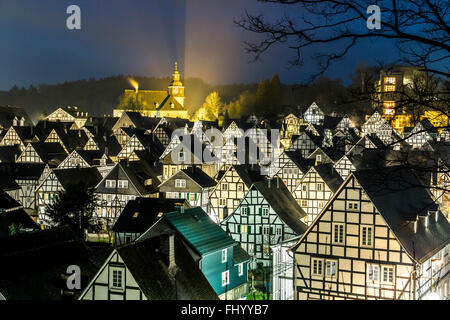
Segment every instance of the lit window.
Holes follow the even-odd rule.
[[[326,276],[329,277],[336,277],[336,271],[337,261],[333,260],[326,260]]]
[[[222,263],[228,262],[227,261],[227,249],[223,249],[222,252]]]
[[[334,223],[333,226],[333,243],[338,244],[343,244],[344,242],[344,224],[338,223]]]
[[[248,233],[248,226],[246,225],[240,225],[240,232],[243,233]]]
[[[393,278],[394,268],[390,266],[384,266],[382,267],[383,273],[383,283],[388,284],[393,284]]]
[[[385,85],[384,87],[384,91],[387,92],[391,92],[395,91],[395,85]]]
[[[323,276],[323,261],[324,260],[320,259],[313,258],[312,261],[312,275],[317,276]]]
[[[106,180],[106,188],[111,188],[111,189],[116,187],[116,181],[114,180]]]
[[[373,227],[371,226],[361,226],[361,244],[362,246],[371,247],[372,245]]]
[[[396,78],[394,77],[385,77],[384,80],[385,84],[388,85],[395,85],[396,83]]]
[[[238,275],[241,276],[243,275],[243,263],[239,263],[241,264],[238,264]]]
[[[367,270],[367,280],[370,282],[374,283],[378,283],[379,281],[379,266],[377,265],[373,265],[369,264]]]
[[[113,268],[111,269],[110,278],[110,289],[114,290],[118,290],[120,291],[124,290],[124,285],[123,270],[120,268]]]
[[[222,286],[225,286],[229,284],[229,272],[228,270],[224,272],[222,272]]]
[[[176,179],[175,182],[175,187],[178,188],[186,188],[186,180],[184,179]]]
[[[118,188],[121,189],[127,189],[128,187],[128,180],[119,180],[118,183]]]

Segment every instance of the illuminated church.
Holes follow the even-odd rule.
[[[187,110],[184,105],[185,96],[184,95],[184,86],[180,79],[180,75],[177,62],[175,62],[175,69],[172,75],[172,79],[166,91],[146,90],[139,90],[137,83],[135,85],[135,90],[126,90],[121,98],[122,104],[118,108],[114,110],[114,117],[120,117],[124,111],[139,111],[143,116],[152,117],[156,117],[185,118],[185,119],[189,118]]]

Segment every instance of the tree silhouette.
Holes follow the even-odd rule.
[[[80,235],[84,240],[85,236],[85,231],[91,224],[93,215],[95,211],[96,197],[93,189],[88,187],[84,181],[76,184],[70,185],[63,191],[59,191],[55,197],[55,201],[46,208],[47,215],[58,225],[67,225]]]

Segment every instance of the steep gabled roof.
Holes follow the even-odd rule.
[[[357,171],[353,173],[355,177],[385,220],[411,258],[420,263],[429,258],[450,242],[450,224],[438,209],[438,205],[434,202],[429,191],[410,170],[404,167],[397,166],[374,170]],[[414,222],[418,218],[417,232],[414,232]],[[427,218],[429,211],[435,212]]]
[[[117,251],[141,290],[149,300],[219,300],[217,295],[179,237],[175,234],[174,245],[174,256],[176,267],[176,273],[174,277],[170,274],[167,261],[169,259],[160,251],[160,238],[158,237],[148,239],[117,248]],[[175,279],[176,283],[172,280]]]
[[[303,209],[298,204],[283,182],[279,181],[276,177],[275,179],[265,181],[255,182],[248,192],[249,193],[254,188],[259,191],[272,208],[283,222],[295,232],[298,234],[302,234],[307,229],[307,225],[303,223],[300,219],[305,217],[307,215]]]
[[[159,219],[158,215],[161,213],[171,212],[181,205],[189,207],[187,201],[183,199],[173,199],[151,198],[145,198],[139,197],[134,200],[130,200],[127,204],[112,228],[113,232],[143,233],[155,223]]]
[[[199,207],[188,209],[181,213],[180,211],[176,211],[164,214],[163,217],[171,226],[175,228],[178,232],[200,255],[205,255],[237,244],[220,226],[213,222],[209,216]]]
[[[343,183],[343,179],[342,178],[332,164],[328,163],[327,164],[323,164],[313,167],[316,171],[324,181],[331,190],[333,193],[337,191],[342,184]]]
[[[86,168],[62,169],[57,169],[53,170],[53,172],[64,189],[69,185],[76,184],[82,182],[86,183],[88,187],[95,187],[102,179],[102,177],[98,170],[94,167]]]

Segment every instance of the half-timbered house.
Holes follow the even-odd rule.
[[[269,266],[272,262],[272,253],[270,247],[281,242],[302,234],[308,228],[301,220],[307,215],[300,207],[284,184],[277,178],[275,178],[253,183],[242,200],[230,216],[226,218],[220,223],[221,227],[231,235],[253,259],[253,262],[261,262],[265,265]],[[254,263],[253,268],[257,267]]]
[[[194,166],[190,166],[189,168],[183,169],[162,183],[159,187],[159,192],[164,193],[164,197],[168,199],[186,199],[191,207],[201,207],[205,212],[209,213],[209,194],[213,187],[216,186],[216,181],[209,176],[200,169]]]
[[[325,206],[328,201],[339,188],[343,181],[341,177],[331,164],[322,164],[310,168],[306,174],[302,178],[299,184],[293,193],[294,197],[300,206],[307,214],[307,215],[303,221],[307,224],[310,225],[315,219]]]
[[[308,109],[307,109],[303,115],[304,120],[309,123],[312,124],[322,125],[324,120],[324,114],[323,112],[315,102],[314,101]]]
[[[378,170],[356,171],[349,176],[317,218],[292,249],[295,254],[295,300],[326,299],[416,299],[423,298],[430,289],[430,280],[420,269],[425,269],[435,256],[448,248],[450,239],[450,225],[440,212],[436,211],[436,205],[425,188],[417,187],[418,180],[408,169],[397,167]],[[448,265],[448,261],[433,271],[436,285],[445,276],[442,272],[442,266]]]
[[[79,300],[218,300],[218,296],[200,269],[196,266],[196,262],[191,256],[189,250],[178,235],[163,235],[118,247],[114,250],[80,296]]]
[[[200,208],[193,208],[185,210],[181,207],[176,211],[163,214],[160,220],[156,223],[140,237],[137,241],[153,237],[158,236],[163,232],[173,232],[177,235],[180,235],[183,241],[190,250],[192,256],[197,263],[197,268],[201,270],[221,300],[229,300],[245,298],[248,291],[248,265],[250,257],[221,227],[214,223],[204,211]]]
[[[244,197],[248,190],[254,182],[263,180],[265,178],[261,174],[259,168],[253,167],[249,165],[231,165],[221,176],[216,185],[212,190],[209,196],[210,206],[210,215],[213,220],[217,222],[221,221],[234,211]]]
[[[89,188],[93,188],[100,182],[102,178],[99,172],[96,168],[77,168],[75,169],[59,169],[51,170],[44,180],[36,187],[36,192],[38,211],[38,224],[45,227],[53,226],[53,222],[47,214],[46,211],[47,206],[53,203],[55,197],[58,192],[63,191],[70,185],[81,183],[85,183]]]
[[[116,164],[102,180],[98,184],[95,189],[95,193],[98,197],[97,208],[97,216],[105,226],[112,226],[115,222],[126,205],[128,201],[133,200],[137,197],[158,197],[158,191],[157,187],[160,183],[157,175],[149,164],[143,161],[137,161],[131,162],[123,161]]]
[[[275,176],[279,177],[281,180],[287,187],[290,192],[293,192],[300,182],[304,174],[308,171],[310,167],[314,165],[314,160],[306,159],[301,157],[301,150],[297,150],[295,151],[286,151],[281,154],[277,159],[279,161],[280,165],[278,172],[276,172]]]

